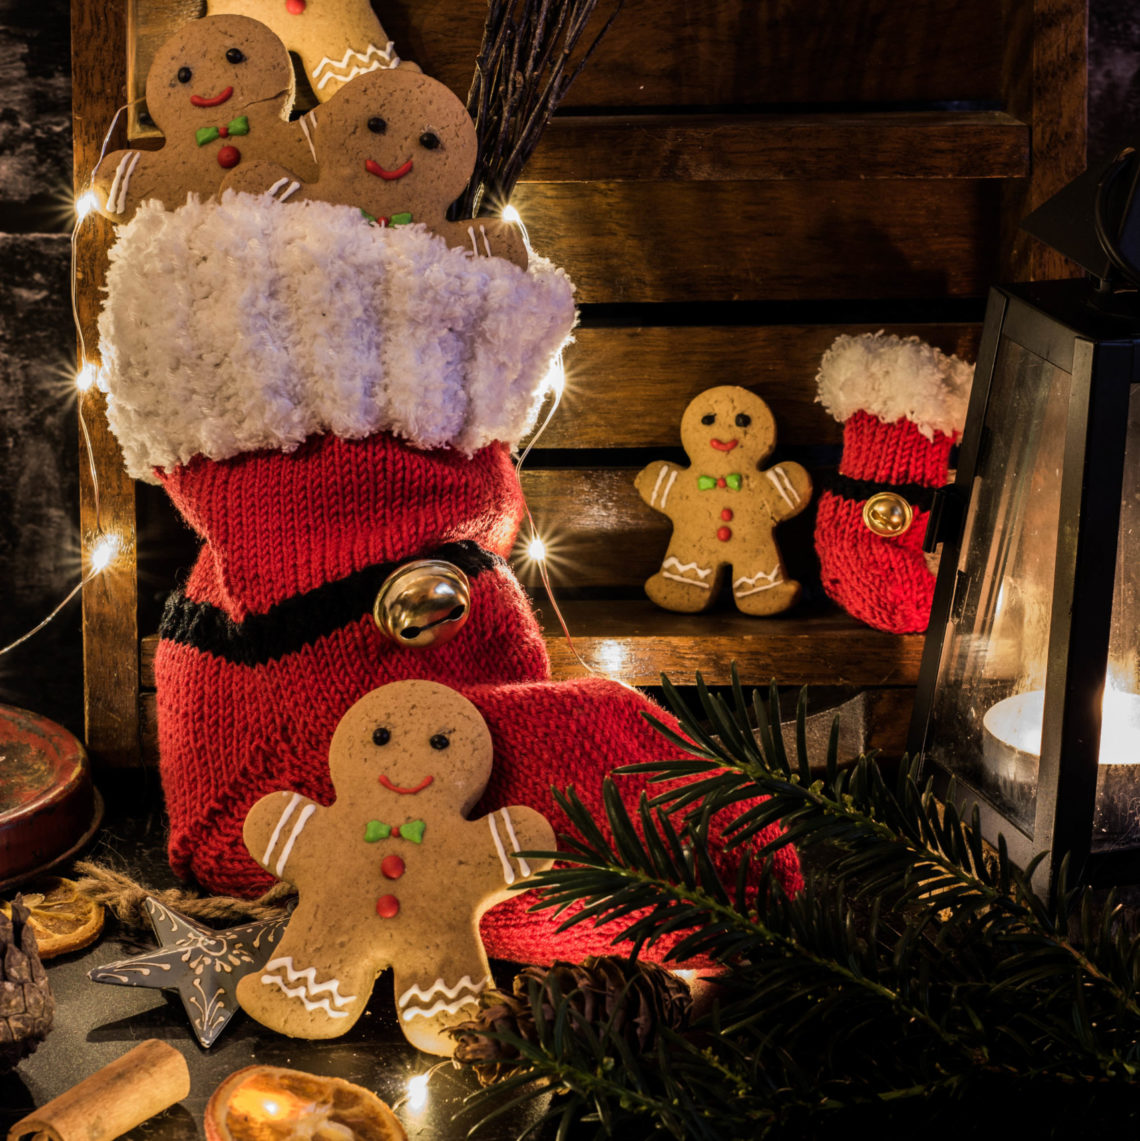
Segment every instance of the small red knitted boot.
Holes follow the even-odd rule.
[[[877,629],[895,633],[921,632],[927,627],[936,578],[921,549],[934,491],[947,481],[949,453],[963,426],[973,367],[914,338],[904,339],[880,333],[873,335],[839,337],[823,357],[818,376],[818,399],[843,426],[843,452],[835,481],[818,499],[815,539],[824,591],[851,615]]]

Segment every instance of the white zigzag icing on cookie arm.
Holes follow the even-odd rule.
[[[439,992],[453,1000],[460,992],[465,990],[472,991],[478,994],[492,981],[489,975],[477,981],[473,981],[469,975],[464,975],[453,987],[446,985],[443,979],[439,978],[425,991],[416,984],[412,984],[403,994],[398,997],[398,1006],[403,1007],[411,998],[415,997],[425,1002],[429,1000]]]
[[[334,978],[326,982],[317,983],[315,968],[311,967],[303,970],[295,970],[291,956],[284,956],[269,961],[264,968],[266,972],[282,969],[290,982],[305,981],[308,993],[315,994],[328,992],[337,1006],[344,1006],[356,1000],[354,996],[342,996],[339,992],[340,982]],[[262,982],[269,981],[268,976],[262,975]]]

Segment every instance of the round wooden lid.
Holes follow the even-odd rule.
[[[32,712],[0,704],[0,889],[8,888],[56,864],[77,851],[93,835],[102,815],[102,803],[92,784],[86,751],[77,739],[60,726]]]

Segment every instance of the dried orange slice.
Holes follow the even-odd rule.
[[[29,923],[35,933],[41,959],[47,959],[88,946],[97,939],[103,929],[104,913],[102,905],[79,892],[74,881],[57,877],[47,877],[37,881],[21,893],[24,906],[28,909],[30,917]],[[10,915],[10,903],[0,903],[0,910]]]
[[[298,1141],[303,1138],[321,1141],[406,1141],[406,1133],[390,1108],[371,1091],[342,1079],[265,1065],[255,1065],[234,1072],[216,1089],[207,1106],[204,1123],[207,1141]]]

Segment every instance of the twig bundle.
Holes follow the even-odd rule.
[[[583,51],[575,52],[599,5],[599,0],[489,0],[482,41],[466,106],[475,123],[479,142],[479,155],[471,180],[451,211],[452,219],[464,219],[497,212],[508,202],[514,187],[550,119],[622,7],[623,0],[602,0],[605,21]]]

